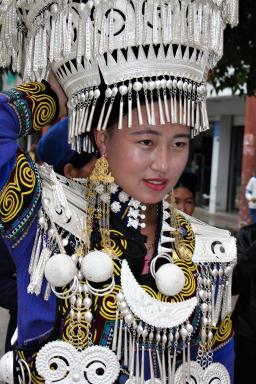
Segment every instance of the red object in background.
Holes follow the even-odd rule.
[[[247,96],[246,102],[245,125],[244,131],[243,152],[242,175],[241,185],[240,208],[239,217],[239,221],[240,227],[244,226],[251,223],[248,207],[248,202],[245,197],[245,189],[247,184],[249,180],[256,172],[256,96]]]

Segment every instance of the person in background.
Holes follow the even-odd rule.
[[[55,172],[69,178],[87,178],[93,169],[97,158],[97,151],[93,153],[84,153],[86,152],[78,153],[71,149],[68,143],[68,118],[64,118],[52,126],[39,140],[36,147],[36,154],[39,161],[45,162],[53,167]]]
[[[249,180],[246,186],[245,192],[245,196],[248,201],[248,206],[252,223],[256,223],[256,177],[254,176],[252,176]]]
[[[197,182],[197,176],[193,173],[188,171],[184,171],[178,181],[173,190],[176,206],[177,209],[189,215],[192,215],[194,211],[195,207],[195,201]]]

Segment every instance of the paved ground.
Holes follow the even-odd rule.
[[[235,236],[239,228],[239,218],[238,213],[217,212],[216,214],[211,214],[209,213],[207,208],[204,208],[198,207],[195,209],[194,216],[197,218],[211,225],[228,230]]]
[[[238,214],[233,214],[223,213],[209,214],[208,210],[203,208],[196,208],[194,216],[199,219],[210,224],[211,225],[230,230],[233,235],[235,236],[239,226],[238,223]],[[8,321],[9,317],[8,311],[0,307],[0,356],[2,356],[4,352],[4,346],[5,334]],[[233,302],[236,299],[234,298]]]

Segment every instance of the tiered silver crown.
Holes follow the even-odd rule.
[[[73,147],[80,150],[80,135],[91,130],[96,103],[103,98],[103,102],[97,126],[98,129],[106,129],[109,123],[109,119],[115,100],[119,101],[119,115],[118,128],[123,128],[123,102],[128,102],[128,126],[132,126],[132,95],[135,94],[138,120],[139,125],[143,123],[140,105],[140,95],[144,94],[147,113],[147,124],[159,123],[155,121],[153,97],[156,93],[159,106],[160,124],[168,122],[192,126],[194,135],[209,127],[206,109],[206,82],[208,73],[216,64],[223,54],[223,32],[227,23],[233,26],[238,23],[238,0],[91,0],[80,2],[68,0],[25,0],[11,1],[3,0],[1,5],[2,25],[0,40],[0,61],[4,67],[12,63],[14,70],[22,73],[24,80],[39,80],[45,77],[50,64],[67,94],[70,119],[69,140]],[[99,88],[101,81],[100,72],[106,85],[105,94],[101,96]]]

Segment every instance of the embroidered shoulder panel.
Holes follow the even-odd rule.
[[[57,114],[57,106],[56,97],[50,87],[43,83],[34,82],[32,83],[27,83],[19,86],[15,89],[11,89],[0,93],[5,96],[8,100],[15,113],[18,118],[20,127],[20,136],[27,135],[33,130],[37,131],[42,129],[46,125],[53,121]]]
[[[7,183],[2,191],[0,198],[0,228],[2,227],[4,231],[4,237],[14,242],[21,237],[24,231],[32,221],[36,211],[40,205],[41,193],[41,183],[35,163],[31,160],[29,156],[21,153],[17,156],[16,165]]]

